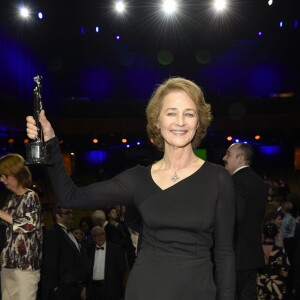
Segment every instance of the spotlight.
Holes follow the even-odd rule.
[[[225,0],[215,0],[214,2],[214,6],[215,10],[219,11],[223,11],[226,7],[226,3],[227,4]]]
[[[115,8],[118,13],[123,13],[125,10],[125,3],[123,1],[119,1],[115,3]]]
[[[29,9],[23,6],[19,8],[19,12],[21,17],[25,18],[25,19],[29,17],[30,13]]]
[[[38,18],[41,19],[43,19],[43,13],[41,12],[38,13]]]
[[[163,2],[163,9],[164,13],[169,15],[175,13],[177,9],[177,5],[176,1],[172,0],[167,0]]]

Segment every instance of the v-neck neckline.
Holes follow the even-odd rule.
[[[162,191],[166,191],[184,182],[189,179],[202,170],[207,163],[205,160],[204,163],[197,169],[193,173],[181,180],[165,188],[160,187],[155,181],[152,176],[152,169],[153,165],[150,165],[148,169],[148,173],[150,178],[153,183],[158,189]]]

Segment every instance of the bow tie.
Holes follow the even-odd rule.
[[[104,250],[104,247],[96,247],[96,250]]]

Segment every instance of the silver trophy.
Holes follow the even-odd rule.
[[[34,79],[36,86],[33,91],[34,99],[34,112],[33,116],[35,120],[38,131],[38,135],[35,141],[30,143],[26,144],[26,159],[25,164],[34,166],[43,165],[49,166],[53,165],[53,161],[50,157],[50,151],[49,146],[44,141],[43,132],[41,128],[41,125],[39,121],[39,115],[42,109],[43,109],[41,97],[42,83],[42,76],[37,75]]]

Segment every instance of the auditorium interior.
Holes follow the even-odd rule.
[[[223,12],[214,10],[210,0],[179,1],[177,15],[162,14],[160,1],[138,0],[126,1],[125,12],[119,15],[114,9],[114,0],[84,1],[78,0],[26,1],[30,10],[28,18],[22,18],[19,14],[20,2],[15,1],[0,1],[0,156],[12,151],[25,155],[25,146],[27,142],[25,116],[33,114],[33,91],[35,87],[34,76],[43,76],[42,93],[43,105],[61,143],[66,168],[75,181],[80,185],[106,179],[127,168],[138,164],[149,165],[162,155],[153,146],[146,133],[145,108],[156,86],[170,76],[180,76],[193,80],[203,88],[206,101],[211,104],[214,118],[199,149],[194,150],[201,156],[214,163],[223,164],[222,159],[228,146],[235,141],[250,143],[255,149],[254,167],[262,176],[287,179],[298,204],[300,196],[300,42],[300,3],[296,0],[271,0],[228,1],[228,6]],[[51,205],[54,200],[46,179],[45,169],[36,167],[33,171],[45,205]]]

